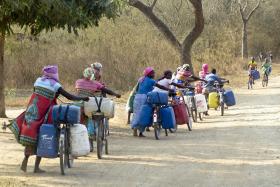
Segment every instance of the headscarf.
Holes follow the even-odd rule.
[[[45,80],[50,80],[51,84],[52,85],[53,85],[58,82],[59,82],[58,70],[58,66],[56,65],[47,65],[49,66],[45,66],[42,70],[42,78],[43,82]]]
[[[139,80],[140,83],[143,82],[144,78],[150,75],[154,70],[152,67],[148,67],[144,69],[146,70],[143,71],[143,75]]]
[[[83,72],[83,77],[86,79],[91,79],[93,75],[93,72],[91,68],[90,67],[86,68]]]
[[[90,65],[93,72],[93,76],[89,79],[93,80],[97,80],[98,78],[98,82],[101,78],[101,71],[102,67],[103,67],[101,63],[97,62],[94,63]]]
[[[209,68],[208,64],[203,64],[202,67],[202,71],[199,72],[199,74],[200,78],[205,79],[206,75],[209,74]]]

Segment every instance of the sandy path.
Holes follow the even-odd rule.
[[[110,139],[110,155],[101,160],[97,160],[95,153],[87,157],[78,159],[75,164],[75,168],[69,170],[66,176],[60,176],[58,159],[43,159],[42,168],[47,170],[47,174],[37,175],[31,173],[34,160],[30,162],[29,172],[25,174],[19,171],[19,165],[23,156],[22,152],[23,148],[15,142],[12,135],[0,133],[0,185],[10,185],[19,186],[23,185],[42,186],[165,186],[260,186],[280,186],[280,151],[279,147],[280,141],[280,129],[279,125],[280,111],[280,82],[278,77],[271,80],[269,88],[256,88],[251,91],[244,89],[238,90],[238,105],[225,112],[226,116],[222,117],[215,111],[211,111],[211,116],[201,123],[194,124],[194,129],[191,133],[186,131],[185,127],[181,127],[178,133],[163,138],[159,141],[155,141],[152,133],[147,133],[147,138],[141,139],[132,137],[130,132],[124,124],[125,120],[124,109],[122,105],[118,111],[117,117],[112,125],[112,135]],[[9,115],[15,115],[18,111],[10,111]]]

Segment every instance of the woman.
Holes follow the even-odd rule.
[[[209,73],[209,68],[208,64],[204,64],[202,65],[202,69],[199,73],[199,76],[201,79],[205,79],[206,77]]]
[[[79,96],[87,96],[89,97],[100,96],[104,94],[107,94],[115,96],[118,98],[122,97],[121,96],[121,95],[114,92],[106,88],[105,85],[95,80],[91,80],[94,75],[94,70],[93,72],[92,68],[86,68],[83,73],[83,78],[76,81],[76,85],[75,87]],[[84,114],[82,117],[84,123],[86,124],[88,129],[89,139],[91,147],[91,151],[93,151],[93,143],[92,143],[95,138],[95,133],[94,122],[91,118],[87,118]]]
[[[190,87],[184,86],[180,84],[178,84],[174,82],[172,82],[172,72],[170,70],[166,70],[161,78],[159,79],[157,83],[160,85],[161,85],[167,88],[170,88],[171,85],[175,87],[182,88],[188,88],[193,89]],[[157,87],[152,90],[157,92],[159,91],[166,92],[168,91],[164,90],[163,90]]]
[[[191,82],[200,80],[201,81],[206,81],[202,79],[193,75],[191,71],[190,66],[188,64],[184,64],[177,72],[176,76],[174,81],[176,82],[174,83],[187,85]]]
[[[59,82],[58,71],[58,66],[45,66],[42,71],[42,77],[39,77],[34,84],[34,91],[31,97],[27,108],[25,112],[20,115],[14,120],[12,122],[9,127],[14,134],[17,141],[25,147],[24,152],[25,156],[22,162],[21,169],[22,171],[26,172],[29,157],[36,154],[37,139],[39,131],[41,125],[45,123],[52,124],[52,110],[53,106],[57,104],[56,99],[60,94],[68,99],[77,101],[82,100],[87,101],[89,97],[78,97],[70,94],[64,90]],[[41,157],[37,156],[35,163],[34,173],[40,173],[45,172],[39,168]]]
[[[144,129],[140,128],[139,124],[137,124],[141,107],[146,103],[147,95],[149,92],[153,91],[154,87],[157,87],[163,90],[170,91],[172,91],[172,89],[170,89],[159,84],[154,80],[155,74],[154,68],[148,67],[143,71],[144,76],[139,79],[135,97],[133,105],[133,111],[134,113],[132,122],[131,126],[134,132],[133,135],[136,136],[137,136],[137,129],[139,129],[140,133],[139,132],[139,137],[145,137],[143,134]]]

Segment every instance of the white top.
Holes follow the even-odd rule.
[[[167,79],[165,78],[157,82],[158,84],[163,86],[167,88],[170,88],[170,86],[172,82],[172,80],[171,79]],[[160,89],[161,88],[155,87],[153,91],[156,92],[168,92],[168,91]]]
[[[60,87],[62,87],[60,83],[56,82],[56,83],[52,85],[50,80],[47,79],[43,80],[41,79],[43,78],[39,77],[34,84],[34,87],[42,87],[52,91],[56,93]]]

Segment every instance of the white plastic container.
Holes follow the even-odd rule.
[[[184,96],[184,100],[186,105],[190,108],[192,107],[192,96]]]
[[[71,150],[71,154],[76,157],[85,156],[89,154],[90,152],[90,146],[89,142],[88,133],[86,126],[82,124],[76,124],[70,127],[70,136],[71,134],[70,140]]]
[[[206,99],[204,95],[202,94],[199,94],[195,95],[195,96],[197,111],[200,113],[207,112],[208,110]]]
[[[100,110],[103,112],[105,117],[112,118],[114,117],[115,109],[115,105],[113,101],[108,98],[102,98]],[[96,97],[97,99],[97,103],[95,97],[90,97],[89,101],[84,103],[84,112],[86,116],[91,117],[92,117],[92,115],[98,111],[98,105],[100,102],[101,97]]]

